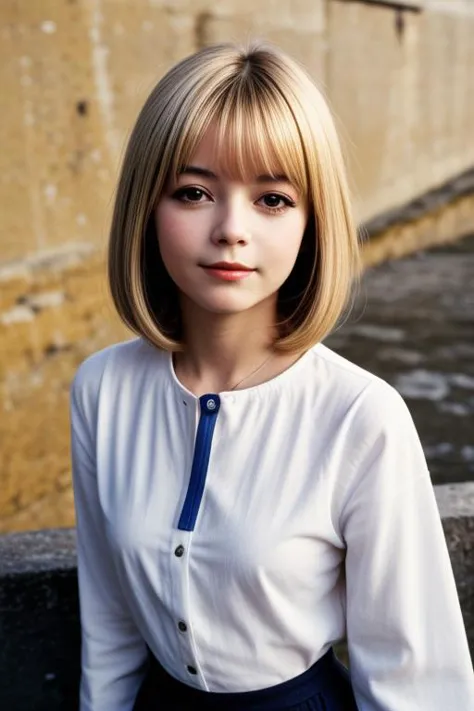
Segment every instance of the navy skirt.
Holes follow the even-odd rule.
[[[137,697],[133,711],[329,711],[357,711],[349,676],[347,670],[336,658],[333,651],[329,650],[314,666],[300,675],[286,682],[264,689],[238,693],[218,693],[199,690],[182,683],[169,675],[155,659],[151,660],[147,674]]]

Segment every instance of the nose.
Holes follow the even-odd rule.
[[[215,245],[247,245],[251,238],[250,230],[244,206],[239,201],[235,200],[223,206],[219,212],[218,219],[212,233],[212,240]]]

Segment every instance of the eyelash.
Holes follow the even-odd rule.
[[[261,196],[259,200],[269,196],[276,197],[284,203],[284,205],[277,207],[270,207],[265,205],[261,205],[265,211],[271,214],[278,214],[283,212],[290,208],[296,207],[296,203],[292,199],[285,195],[275,192],[269,192]],[[202,200],[188,200],[184,199],[187,193],[194,191],[198,192],[209,197],[209,194],[203,188],[192,186],[188,186],[179,189],[173,193],[172,198],[189,207],[193,207],[200,204]]]

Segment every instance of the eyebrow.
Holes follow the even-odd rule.
[[[185,166],[179,171],[179,175],[196,175],[213,180],[219,180],[218,176],[213,171],[199,166],[189,165],[190,166]],[[283,174],[272,175],[268,174],[263,174],[256,178],[256,183],[277,182],[285,182],[291,185],[291,183],[287,176]]]

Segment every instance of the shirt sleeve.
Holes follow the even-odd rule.
[[[81,662],[80,711],[132,711],[137,692],[146,670],[147,648],[132,619],[122,594],[108,546],[97,488],[95,457],[95,444],[90,423],[94,417],[94,405],[87,392],[89,386],[80,368],[71,389],[71,454],[76,517],[78,572],[81,629]]]
[[[445,539],[429,474],[421,445],[410,414],[403,400],[394,389],[387,385],[367,402],[368,414],[365,418],[364,452],[354,470],[351,484],[345,494],[341,518],[341,528],[346,545],[347,636],[352,681],[359,711],[474,711],[474,678],[462,616]]]

